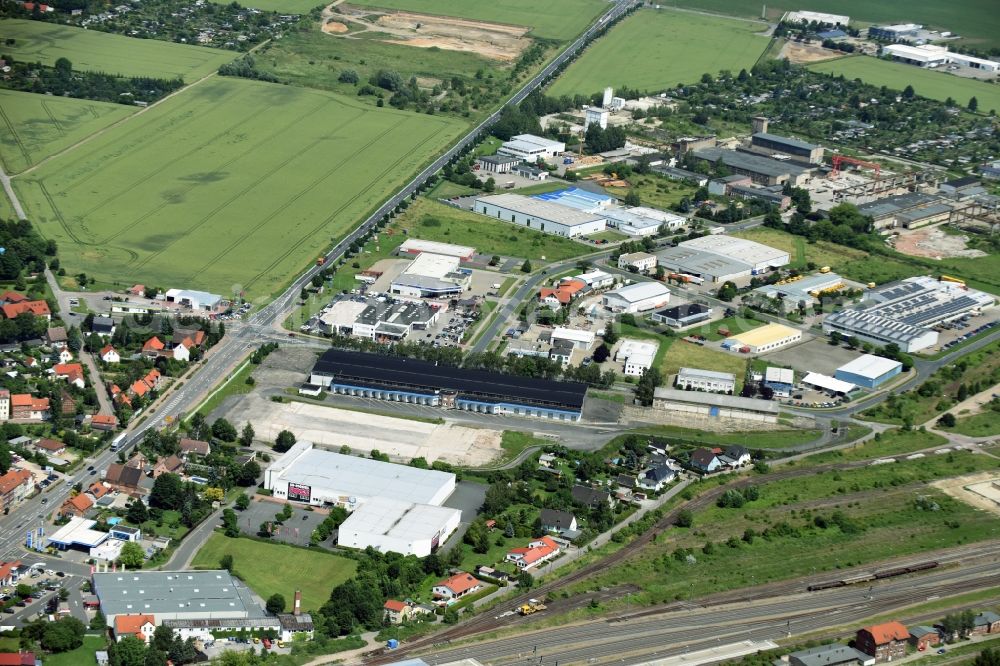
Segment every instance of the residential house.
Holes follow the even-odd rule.
[[[561,281],[556,287],[544,287],[539,290],[539,301],[545,305],[552,309],[558,309],[562,306],[568,305],[575,298],[586,288],[586,283],[578,279],[569,279]]]
[[[0,295],[0,305],[11,303],[20,303],[28,300],[27,296],[9,290]]]
[[[154,466],[152,472],[154,479],[166,473],[182,474],[185,463],[176,455],[172,455],[168,457],[160,459]]]
[[[59,325],[59,327],[54,327],[48,328],[45,338],[49,345],[56,347],[62,347],[68,340],[66,328]]]
[[[940,635],[937,629],[927,626],[916,626],[909,629],[910,636],[909,643],[919,651],[926,651],[927,649],[936,645],[940,642]]]
[[[188,340],[184,340],[172,347],[171,354],[173,359],[176,360],[186,362],[190,361],[190,351],[192,343]]]
[[[449,601],[461,598],[469,594],[479,590],[483,587],[480,581],[470,574],[463,572],[459,572],[433,586],[432,593],[435,598],[442,599]]]
[[[116,328],[114,321],[110,316],[104,315],[98,315],[93,320],[91,329],[93,334],[103,337],[108,337],[113,336]]]
[[[410,605],[402,601],[391,599],[384,602],[385,620],[394,625],[401,624],[409,619],[411,614],[410,609]]]
[[[646,252],[635,252],[623,254],[619,256],[617,265],[619,269],[633,269],[637,272],[642,273],[647,273],[656,268],[657,262],[657,256]]]
[[[0,666],[37,666],[42,663],[40,659],[36,660],[36,655],[32,652],[18,651],[20,652],[6,652],[0,653]],[[23,6],[26,10],[28,4],[33,4],[25,2]]]
[[[617,477],[616,482],[619,487],[629,490],[634,490],[637,486],[637,481],[636,477],[628,474],[619,474]]]
[[[751,463],[751,456],[749,451],[743,446],[734,445],[728,447],[718,456],[723,465],[733,469],[743,467]]]
[[[691,452],[690,457],[690,466],[697,471],[705,473],[711,473],[717,471],[722,468],[723,464],[715,453],[708,449],[700,448]]]
[[[158,337],[153,336],[144,343],[142,349],[142,353],[147,356],[155,358],[157,356],[166,348],[164,344]]]
[[[95,482],[87,489],[87,493],[91,495],[95,501],[100,499],[109,493],[110,493],[110,489],[101,482]]]
[[[66,499],[63,503],[59,512],[62,517],[78,517],[83,518],[88,510],[94,506],[94,502],[92,498],[86,494],[82,493]]]
[[[995,634],[1000,633],[1000,615],[991,611],[986,611],[979,614],[974,618],[972,631],[969,634],[976,635]]]
[[[571,496],[574,503],[582,505],[589,508],[593,508],[604,503],[611,507],[614,501],[612,497],[608,492],[584,486],[575,485],[571,490]]]
[[[61,415],[70,419],[75,419],[76,415],[76,401],[65,388],[60,388],[61,406]]]
[[[105,475],[105,482],[114,489],[129,494],[134,494],[138,492],[140,487],[140,483],[144,475],[142,467],[133,465],[131,459],[127,464],[114,463],[110,464]]]
[[[114,431],[118,425],[118,420],[115,415],[97,414],[92,417],[91,422],[91,426],[94,430],[109,431]]]
[[[141,284],[136,284],[128,289],[127,293],[132,296],[145,297],[145,286]]]
[[[49,416],[50,405],[49,398],[38,398],[29,394],[14,394],[10,396],[10,404],[11,408],[10,417],[15,420],[24,420],[39,421],[46,420]]]
[[[658,492],[677,477],[676,471],[666,464],[654,466],[642,473],[638,478],[636,482],[638,487],[655,492]]]
[[[128,636],[133,636],[148,644],[151,640],[156,627],[155,616],[150,614],[138,614],[134,615],[115,615],[114,629],[115,641],[119,642]]]
[[[57,354],[54,357],[54,361],[60,364],[67,364],[71,362],[73,358],[73,354],[69,349],[67,345],[63,344],[58,350]]]
[[[30,368],[38,368],[39,364],[37,359],[31,356],[25,357],[24,363],[25,367]]]
[[[476,569],[476,575],[502,582],[510,581],[510,574],[504,571],[494,569],[494,568],[483,565],[479,565]]]
[[[69,383],[82,389],[86,387],[83,369],[81,363],[60,363],[53,367],[54,374],[57,378],[64,379]]]
[[[15,585],[20,577],[21,560],[8,562],[0,562],[0,587],[9,587]]]
[[[505,557],[505,561],[511,562],[521,569],[528,569],[539,565],[556,557],[561,552],[559,545],[550,537],[544,536],[528,543],[526,547],[515,548],[509,551]]]
[[[181,457],[186,459],[189,456],[193,454],[203,457],[208,456],[211,452],[211,448],[209,442],[185,438],[179,439],[179,445]]]
[[[108,391],[114,403],[119,406],[124,405],[131,407],[131,400],[127,392],[123,391],[117,384],[111,383],[108,387]]]
[[[176,329],[171,339],[171,343],[176,345],[186,341],[188,349],[192,349],[203,345],[205,341],[205,332],[200,329]]]
[[[576,532],[578,528],[577,521],[574,515],[569,512],[550,509],[542,509],[540,515],[541,526],[543,531],[564,534],[567,532]]]
[[[33,443],[32,446],[35,450],[45,455],[58,456],[64,453],[66,449],[66,445],[64,443],[54,440],[46,438],[41,438]]]
[[[11,469],[0,477],[0,511],[5,511],[19,503],[33,492],[35,487],[33,475],[28,470],[20,469]]]
[[[140,397],[144,397],[150,392],[155,390],[160,386],[161,376],[158,370],[154,368],[142,378],[137,380],[130,386],[129,391],[133,396]]]
[[[121,359],[119,354],[110,343],[100,350],[99,357],[101,360],[107,363],[119,363]]]
[[[51,321],[51,313],[46,301],[42,300],[37,300],[33,301],[23,301],[15,303],[9,303],[2,306],[2,310],[6,319],[15,319],[22,314],[31,314],[37,317],[42,317],[47,321]]]
[[[855,648],[875,658],[876,663],[888,662],[904,657],[906,653],[906,646],[910,636],[909,631],[898,620],[865,627],[857,631],[855,642]]]

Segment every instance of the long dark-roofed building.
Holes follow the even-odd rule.
[[[502,415],[513,415],[574,421],[580,420],[587,388],[586,384],[532,378],[440,365],[423,360],[336,349],[329,349],[320,357],[312,371],[310,383],[322,386],[333,393]]]

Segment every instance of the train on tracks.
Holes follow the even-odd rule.
[[[905,575],[936,568],[940,565],[938,561],[927,561],[912,565],[858,574],[835,580],[812,584],[807,587],[807,591],[817,591],[836,588]]]

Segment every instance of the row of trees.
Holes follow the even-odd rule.
[[[12,70],[0,80],[0,86],[19,91],[54,95],[132,105],[137,102],[150,103],[184,86],[182,78],[166,79],[147,77],[127,77],[85,70],[73,71],[71,60],[59,57],[51,68],[38,63],[12,62],[8,56],[4,56]]]

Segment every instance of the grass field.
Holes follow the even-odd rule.
[[[709,432],[668,425],[661,425],[643,428],[636,431],[640,433],[679,438],[694,444],[709,446],[720,446],[741,445],[749,449],[783,449],[807,443],[819,437],[821,431],[812,429],[734,432]]]
[[[541,3],[530,0],[504,0],[500,2],[488,2],[468,0],[353,0],[353,4],[447,16],[532,27],[532,36],[561,40],[567,40],[577,35],[601,12],[610,8],[601,0],[551,0]]]
[[[42,159],[69,146],[135,111],[134,107],[101,102],[43,95],[0,89],[0,156],[5,171],[9,174],[15,174],[37,163]]]
[[[676,374],[681,367],[686,367],[723,372],[729,372],[735,375],[737,395],[743,386],[748,362],[746,358],[723,352],[708,347],[677,341],[667,350],[660,366],[661,372],[665,375]]]
[[[909,84],[919,96],[943,101],[950,97],[963,107],[973,95],[978,99],[980,112],[1000,111],[1000,86],[908,65],[886,61],[867,56],[853,56],[812,64],[809,68],[816,72],[838,75],[842,74],[849,79],[859,78],[865,82],[877,86],[886,86],[891,89],[902,90]]]
[[[911,453],[934,447],[946,446],[948,442],[945,438],[935,433],[917,430],[906,431],[901,429],[890,430],[885,433],[849,448],[821,453],[808,457],[805,462],[816,464],[887,457],[904,456]]]
[[[353,576],[357,562],[319,550],[310,550],[277,543],[266,543],[244,538],[232,539],[218,533],[213,533],[196,555],[191,566],[196,569],[217,569],[222,556],[228,554],[233,556],[235,573],[255,592],[265,600],[274,593],[281,593],[290,604],[294,590],[302,590],[303,610],[316,610],[328,600],[332,589]]]
[[[384,199],[392,190],[462,131],[462,123],[450,119],[367,107],[353,100],[318,91],[220,77],[197,86],[14,183],[22,200],[42,234],[78,251],[64,253],[63,265],[71,274],[81,271],[108,283],[134,282],[208,290],[227,295],[244,290],[248,299],[273,293]]]
[[[86,634],[83,639],[83,644],[77,649],[62,653],[48,654],[44,655],[44,664],[47,666],[78,666],[82,664],[90,664],[94,662],[94,656],[96,651],[107,649],[108,640],[103,636],[91,634]]]
[[[758,227],[750,229],[737,231],[731,235],[765,244],[789,252],[791,268],[805,268],[810,261],[819,267],[826,266],[837,269],[854,260],[861,260],[868,256],[865,252],[825,241],[810,243],[803,237],[794,235],[781,230],[764,227]]]
[[[993,0],[956,0],[944,3],[933,0],[885,0],[878,2],[862,0],[779,0],[766,4],[767,17],[772,20],[778,20],[784,12],[790,10],[808,10],[849,15],[853,23],[899,23],[902,19],[963,35],[964,43],[980,46],[1000,46],[1000,15]],[[760,18],[762,4],[754,0],[667,0],[661,4],[691,8],[724,14]]]
[[[424,198],[418,198],[392,227],[397,230],[404,229],[410,237],[476,247],[478,251],[533,260],[558,261],[589,253],[591,249],[580,243],[561,237],[542,233],[500,221]]]
[[[762,326],[767,322],[738,316],[724,318],[704,325],[700,327],[685,330],[684,335],[700,334],[712,341],[718,341],[723,339],[727,336],[720,335],[717,331],[721,328],[726,328],[734,335],[746,332]]]
[[[596,41],[554,82],[548,92],[552,95],[593,94],[608,86],[625,85],[642,90],[657,91],[673,87],[680,83],[695,83],[704,73],[717,74],[723,68],[737,72],[742,68],[750,68],[769,44],[768,38],[753,34],[766,29],[766,25],[741,20],[665,10],[642,9],[615,26],[606,35]]]
[[[656,175],[634,175],[629,177],[630,188],[605,188],[608,194],[618,197],[623,198],[631,191],[638,195],[642,204],[658,208],[667,209],[678,202],[683,198],[692,196],[697,188],[682,182],[672,180]]]
[[[959,416],[956,421],[956,425],[952,428],[948,428],[938,425],[939,429],[974,437],[982,437],[1000,435],[1000,409],[994,410],[987,405],[980,413],[967,416]]]
[[[144,76],[166,78],[183,78],[185,82],[190,83],[217,70],[219,66],[234,59],[237,54],[222,50],[149,39],[138,39],[102,32],[38,21],[9,19],[2,21],[2,33],[5,40],[14,39],[14,44],[4,44],[4,53],[18,61],[38,62],[52,66],[58,58],[64,57],[70,60],[75,70],[88,70],[128,76]]]

